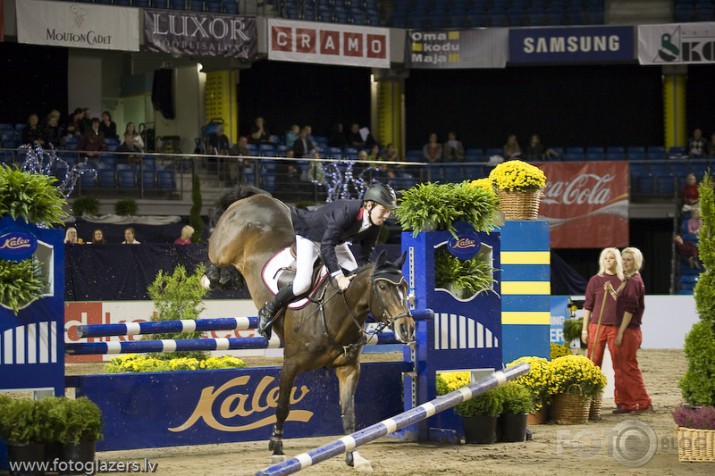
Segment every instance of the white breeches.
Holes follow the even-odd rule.
[[[314,261],[318,258],[321,244],[296,234],[296,275],[292,287],[294,295],[298,296],[308,291],[310,287]],[[356,260],[349,248],[347,243],[343,243],[334,247],[339,265],[350,272],[358,267]]]

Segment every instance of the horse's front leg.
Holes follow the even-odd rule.
[[[355,432],[355,411],[354,398],[360,374],[360,363],[352,365],[337,367],[335,370],[339,382],[340,404],[344,433],[348,435]],[[362,471],[372,471],[370,461],[361,457],[357,451],[348,450],[346,454],[346,463],[350,466]]]
[[[282,440],[284,423],[288,416],[290,411],[290,397],[294,381],[297,374],[297,368],[285,361],[280,374],[279,385],[279,392],[275,414],[276,418],[276,422],[269,442],[269,450],[273,452],[272,457],[272,462],[277,463],[285,460],[285,455],[283,451],[283,444]]]

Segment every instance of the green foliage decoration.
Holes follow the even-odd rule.
[[[198,174],[194,174],[192,180],[192,205],[190,210],[189,223],[194,229],[194,233],[191,239],[192,243],[200,243],[203,239],[204,222],[201,217],[202,202],[202,198],[200,181],[200,177]]]
[[[83,196],[75,199],[72,205],[72,211],[75,216],[93,215],[95,216],[99,214],[99,209],[100,205],[99,201],[96,197],[92,196]]]
[[[455,413],[462,416],[491,416],[495,417],[500,415],[503,411],[503,403],[500,395],[496,388],[479,394],[464,402],[460,403],[455,406]]]
[[[152,321],[165,321],[191,319],[195,320],[205,308],[203,300],[208,291],[202,287],[200,281],[205,271],[204,265],[197,267],[193,274],[188,274],[185,267],[178,265],[170,275],[160,270],[154,281],[148,288],[148,293],[153,302],[156,310],[152,317]],[[191,333],[178,333],[156,334],[147,337],[151,340],[160,339],[193,339],[202,337],[202,331],[196,331]],[[165,353],[149,354],[160,359],[170,359],[179,357],[193,357],[202,360],[208,357],[208,352],[178,352],[174,353]]]
[[[0,303],[12,311],[17,315],[20,310],[43,294],[48,285],[46,280],[43,275],[40,261],[34,256],[18,262],[0,260]]]
[[[442,246],[435,251],[435,287],[454,290],[461,290],[461,294],[456,297],[463,298],[471,296],[477,293],[492,290],[492,284],[497,281],[494,278],[494,269],[491,264],[478,255],[470,259],[462,260],[452,255],[446,247]]]
[[[696,308],[701,320],[708,322],[715,332],[715,199],[712,180],[708,173],[699,185],[699,203],[702,225],[698,237],[699,258],[703,263],[705,271],[701,273],[694,289]]]
[[[519,414],[530,413],[534,411],[534,404],[532,400],[531,392],[523,385],[513,382],[507,382],[493,390],[501,401],[503,406],[502,413],[507,414]]]
[[[0,218],[9,215],[15,220],[22,219],[28,222],[39,224],[49,227],[61,224],[65,214],[62,207],[67,203],[56,185],[56,178],[47,175],[24,172],[17,168],[3,165],[0,168]]]
[[[123,199],[125,200],[120,200],[115,203],[115,214],[122,216],[133,216],[137,215],[138,211],[138,205],[136,201],[132,199]]]
[[[564,342],[568,344],[577,339],[580,341],[582,330],[583,322],[583,318],[575,318],[573,319],[565,319],[564,321],[563,328]]]
[[[493,224],[498,208],[498,198],[492,191],[478,186],[473,186],[468,182],[441,184],[428,182],[420,184],[407,190],[402,191],[399,206],[394,212],[404,231],[412,230],[414,236],[421,232],[427,231],[448,230],[456,237],[455,223],[461,221],[468,223],[477,231],[489,231],[493,228]]]
[[[11,445],[22,445],[42,442],[44,437],[50,430],[50,424],[41,411],[41,408],[36,401],[24,398],[19,398],[3,405],[0,415],[0,435],[5,442]]]
[[[103,420],[101,411],[95,403],[85,397],[80,397],[75,399],[66,399],[64,404],[58,405],[55,410],[56,415],[55,419],[63,422],[58,438],[61,443],[70,443],[77,444],[81,441],[95,441],[102,438]]]

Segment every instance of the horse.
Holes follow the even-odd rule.
[[[405,256],[391,263],[381,254],[376,261],[356,268],[350,285],[345,292],[340,292],[336,282],[328,276],[304,308],[282,310],[273,325],[274,332],[284,343],[284,358],[279,380],[279,392],[275,414],[276,421],[269,443],[273,463],[285,460],[282,441],[284,423],[290,411],[290,396],[295,378],[302,372],[319,368],[332,368],[339,381],[339,399],[344,433],[349,435],[355,431],[354,398],[360,373],[360,353],[368,337],[363,327],[370,312],[379,322],[378,329],[390,327],[399,341],[406,343],[413,342],[415,325],[406,301],[407,284],[401,271]],[[272,293],[262,279],[262,271],[267,262],[279,252],[294,243],[295,238],[289,207],[266,192],[254,187],[239,186],[220,200],[212,215],[215,225],[209,239],[208,253],[211,264],[220,269],[233,268],[240,274],[257,309],[272,297]],[[355,451],[348,451],[345,458],[347,465],[369,469],[371,464]],[[218,274],[214,271],[212,279],[202,280],[216,282]],[[223,211],[227,202],[231,204]]]

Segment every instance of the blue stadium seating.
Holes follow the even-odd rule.
[[[163,190],[176,190],[175,172],[170,169],[162,169],[157,171],[157,183],[159,188]]]

